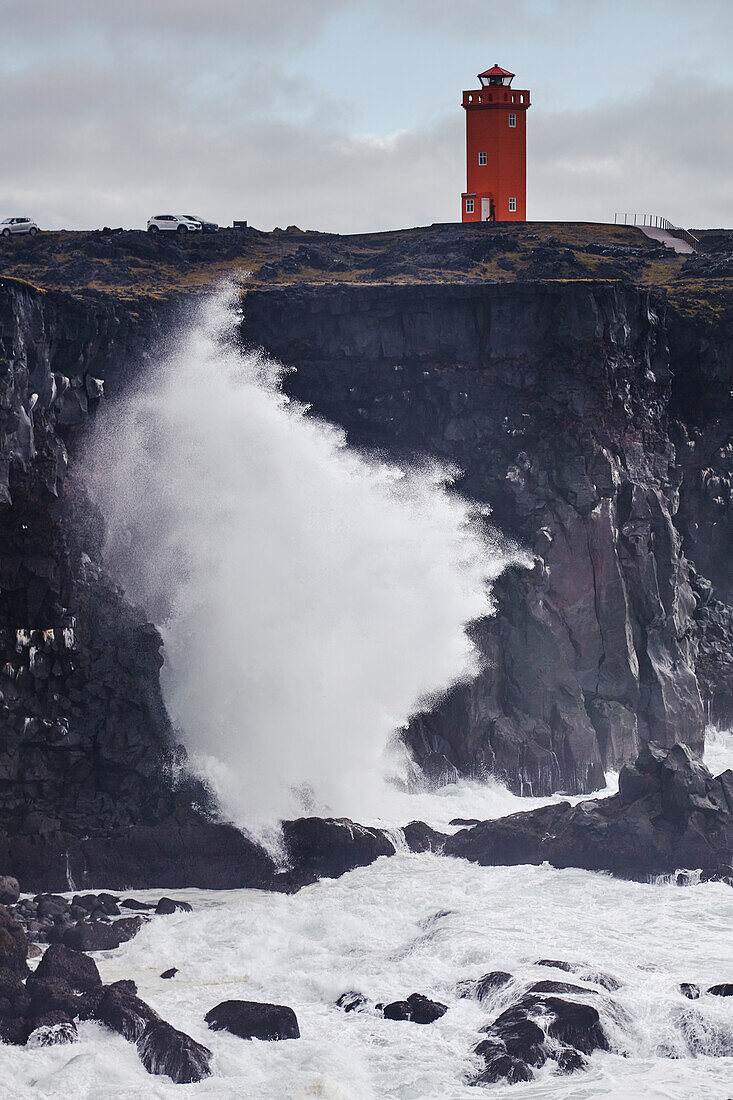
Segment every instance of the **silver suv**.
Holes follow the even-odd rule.
[[[26,217],[11,217],[0,222],[0,233],[4,237],[8,237],[12,234],[29,234],[33,236],[37,234],[39,230],[37,223],[31,219]]]
[[[149,219],[147,223],[147,231],[154,234],[160,231],[173,231],[183,235],[189,232],[200,232],[202,227],[200,222],[192,218],[182,215],[158,215]]]

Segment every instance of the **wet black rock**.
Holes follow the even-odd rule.
[[[31,999],[22,979],[19,975],[7,970],[0,970],[0,1020],[10,1021],[14,1019],[27,1017],[31,1011]]]
[[[382,1010],[384,1018],[391,1020],[409,1021],[421,1024],[429,1024],[442,1017],[447,1011],[447,1006],[439,1002],[434,1001],[418,993],[413,993],[404,1000],[392,1002],[385,1005]]]
[[[580,1052],[572,1048],[565,1048],[555,1054],[554,1057],[557,1064],[557,1071],[558,1075],[569,1075],[584,1069],[587,1065],[586,1060]]]
[[[0,905],[0,970],[7,970],[25,978],[29,972],[27,964],[28,942],[26,934],[21,924],[4,906]]]
[[[606,799],[582,801],[575,806],[563,802],[492,821],[459,832],[446,840],[445,852],[486,865],[550,862],[554,866],[605,870],[631,878],[674,873],[679,866],[710,868],[727,862],[733,849],[733,773],[726,772],[714,779],[686,746],[676,745],[670,749],[651,743],[643,747],[635,765],[622,768],[618,795]]]
[[[150,1074],[166,1075],[178,1084],[197,1082],[211,1075],[210,1063],[211,1051],[162,1019],[148,1022],[136,1045],[142,1064]]]
[[[528,993],[551,994],[567,994],[571,993],[580,994],[592,994],[598,991],[586,988],[573,983],[550,980],[542,980],[533,984],[527,991]]]
[[[120,908],[142,911],[155,910],[157,904],[139,901],[133,898],[125,898],[120,904]]]
[[[512,1056],[521,1060],[527,1064],[538,1067],[543,1065],[547,1058],[545,1047],[545,1034],[542,1028],[531,1019],[525,1005],[520,1003],[505,1010],[490,1024],[483,1029],[489,1036],[501,1039],[507,1052]]]
[[[473,1050],[484,1060],[485,1066],[471,1083],[483,1084],[506,1080],[510,1083],[533,1078],[532,1067],[539,1068],[552,1058],[557,1064],[556,1073],[568,1074],[586,1067],[585,1056],[596,1050],[608,1050],[609,1045],[597,1011],[591,1006],[552,995],[536,986],[480,1030],[487,1036]],[[557,983],[537,983],[537,985],[553,985]]]
[[[27,1042],[28,1047],[41,1047],[67,1044],[77,1041],[78,1035],[75,1023],[71,1017],[61,1011],[52,1011],[32,1020],[29,1026],[29,1032]]]
[[[708,988],[707,992],[715,996],[724,997],[733,997],[733,983],[720,983],[712,986]]]
[[[244,1039],[276,1040],[295,1039],[300,1037],[298,1022],[295,1014],[291,1008],[281,1005],[239,1000],[228,1000],[217,1005],[206,1014],[205,1020],[211,1030],[226,1030]]]
[[[125,989],[114,986],[106,987],[93,1016],[129,1041],[137,1042],[150,1022],[159,1022],[159,1018],[152,1008],[139,998]]]
[[[110,923],[104,923],[100,921],[80,921],[66,929],[63,935],[63,943],[80,951],[112,950],[135,936],[143,925],[143,917],[133,917],[121,918]]]
[[[335,1004],[347,1013],[355,1011],[363,1011],[367,1008],[368,1004],[367,998],[359,992],[355,991],[347,991],[339,996]]]
[[[438,853],[442,852],[446,836],[421,821],[413,821],[404,827],[403,832],[405,840],[410,850],[415,853],[430,851]]]
[[[77,992],[88,992],[103,986],[95,961],[80,951],[61,944],[53,944],[47,949],[34,972],[33,980],[61,984]]]
[[[162,897],[158,902],[155,908],[156,915],[169,915],[179,911],[182,912],[191,912],[192,908],[191,904],[184,901],[176,900],[166,897]]]
[[[700,998],[701,991],[699,986],[696,983],[685,982],[680,984],[679,988],[682,995],[690,1000],[696,1000]]]
[[[590,1005],[569,1001],[556,997],[548,997],[544,1003],[546,1008],[556,1016],[549,1025],[548,1034],[553,1037],[583,1053],[589,1054],[596,1050],[609,1050],[609,1044],[601,1025],[598,1011]]]
[[[12,876],[2,875],[0,878],[0,904],[5,905],[11,905],[17,902],[20,894],[20,890],[18,880]]]
[[[382,830],[365,827],[346,819],[326,819],[311,817],[283,822],[283,838],[290,867],[288,878],[293,887],[316,881],[321,878],[334,878],[358,867],[368,865],[381,856],[394,855],[395,845]]]
[[[621,983],[614,977],[596,969],[583,965],[560,960],[540,959],[534,965],[558,969],[576,976],[581,980],[599,985],[609,991],[616,991],[621,987]]]
[[[505,1053],[498,1052],[488,1060],[485,1067],[470,1083],[476,1085],[492,1084],[505,1080],[510,1084],[531,1081],[534,1076],[532,1069],[522,1061]]]
[[[170,979],[174,978],[179,971],[177,967],[173,967],[166,970],[159,975],[163,979]]]
[[[458,982],[456,991],[460,997],[476,999],[482,1001],[510,982],[513,976],[509,973],[504,971],[492,971],[477,979],[468,979]]]

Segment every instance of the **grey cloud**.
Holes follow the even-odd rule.
[[[142,47],[162,42],[171,44],[215,38],[225,42],[235,41],[238,49],[248,45],[257,47],[266,42],[291,43],[316,34],[330,15],[350,5],[349,0],[203,0],[124,0],[118,3],[113,0],[32,0],[0,0],[3,36],[15,36],[28,45],[81,41],[99,36],[113,46],[121,37],[127,44],[132,39]]]

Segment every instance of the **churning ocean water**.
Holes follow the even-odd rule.
[[[115,951],[96,955],[104,981],[134,978],[142,996],[161,1016],[213,1049],[212,1078],[190,1086],[147,1075],[133,1046],[95,1023],[80,1023],[78,1044],[40,1049],[0,1047],[0,1096],[49,1100],[142,1100],[189,1096],[225,1100],[388,1100],[478,1100],[482,1095],[527,1098],[722,1100],[733,1095],[733,999],[704,996],[692,1003],[678,992],[682,980],[706,986],[733,979],[733,891],[725,884],[676,885],[627,882],[602,874],[531,866],[487,868],[430,854],[401,853],[333,880],[323,880],[290,897],[253,890],[178,892],[195,910],[151,920],[136,938]],[[482,1027],[539,978],[576,978],[536,964],[541,957],[579,964],[617,979],[620,989],[587,994],[599,1011],[613,1050],[593,1053],[587,1070],[570,1077],[555,1076],[550,1062],[529,1083],[475,1088],[467,1083],[478,1064],[471,1053]],[[244,1041],[226,1032],[209,1032],[202,1018],[216,1003],[233,997],[292,1005],[300,1022],[301,1039],[276,1043]],[[342,991],[356,989],[373,1001],[394,1000],[417,990],[449,1005],[446,1015],[429,1026],[385,1020],[375,1013],[344,1013],[334,1003]],[[456,982],[495,969],[511,972],[513,983],[482,1004],[456,996]],[[436,795],[435,822],[443,820],[447,799],[457,814],[478,807],[475,787],[467,784],[467,801],[461,806],[460,790]],[[712,737],[711,754],[719,767],[733,759],[733,736],[720,734]],[[174,965],[180,971],[173,980],[162,980],[159,973]],[[503,814],[513,796],[504,791],[498,807]],[[146,891],[142,898],[158,898],[160,891]],[[420,812],[430,809],[424,794]]]

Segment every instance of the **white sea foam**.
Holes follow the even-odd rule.
[[[680,1025],[686,1014],[697,1034],[733,1047],[733,1000],[707,996],[690,1003],[677,990],[681,980],[708,985],[733,978],[730,886],[713,883],[684,888],[618,881],[606,875],[544,867],[485,868],[433,855],[398,854],[332,881],[322,881],[290,897],[250,891],[180,893],[194,904],[194,913],[153,919],[137,937],[114,952],[97,956],[104,981],[134,977],[142,995],[163,1017],[213,1049],[212,1079],[183,1087],[145,1073],[134,1047],[92,1023],[80,1024],[80,1044],[39,1050],[0,1047],[0,1086],[12,1081],[14,1100],[165,1100],[182,1095],[220,1100],[307,1100],[480,1100],[480,1096],[632,1100],[719,1100],[729,1096],[733,1057],[692,1056]],[[618,992],[587,995],[600,1008],[614,1051],[594,1054],[586,1071],[569,1078],[554,1076],[549,1062],[528,1085],[477,1090],[466,1084],[479,1029],[536,979],[578,979],[534,965],[539,958],[561,959],[607,973],[622,983]],[[277,1043],[248,1042],[223,1032],[209,1033],[202,1016],[218,1002],[232,997],[291,1004],[299,1019],[302,1039]],[[373,1014],[344,1013],[333,1005],[339,994],[354,987],[376,1002],[422,991],[450,1006],[446,1016],[429,1026],[384,1020]],[[484,1005],[456,997],[455,982],[501,968],[515,976],[513,985]],[[172,965],[180,969],[174,980],[161,980],[158,975]]]
[[[727,769],[733,769],[733,730],[726,730],[711,726],[706,729],[705,741],[704,763],[715,777]]]
[[[165,638],[164,690],[169,709],[200,771],[210,779],[231,818],[252,830],[304,811],[356,816],[373,814],[382,788],[384,750],[391,736],[424,701],[477,670],[477,656],[464,630],[467,623],[491,610],[490,584],[511,559],[518,560],[469,504],[449,489],[452,472],[432,464],[403,469],[347,448],[342,431],[315,418],[282,394],[280,367],[255,354],[242,354],[231,339],[235,318],[231,300],[225,294],[207,304],[194,324],[146,374],[138,390],[104,412],[90,453],[90,487],[108,523],[107,561],[132,598],[156,617]]]

